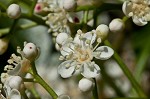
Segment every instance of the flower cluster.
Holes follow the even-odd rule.
[[[74,39],[67,34],[65,33],[61,33],[57,36],[56,41],[61,46],[60,51],[62,55],[60,58],[62,60],[66,60],[60,64],[58,68],[58,72],[63,78],[67,78],[70,77],[78,71],[80,71],[83,76],[87,78],[94,78],[100,74],[100,69],[98,65],[93,61],[92,61],[94,58],[103,60],[107,60],[108,59],[113,55],[114,51],[110,47],[106,46],[102,46],[98,47],[98,46],[101,42],[101,38],[96,34],[101,33],[99,27],[98,30],[93,30],[89,32],[85,33],[84,33],[80,30],[78,30],[76,35],[74,38]],[[62,38],[63,39],[58,39],[58,38]],[[103,27],[102,30],[104,30]],[[103,37],[103,35],[100,36]]]
[[[17,52],[22,55],[20,56],[22,57],[18,56],[17,56],[14,54],[13,53],[8,61],[9,65],[7,65],[4,67],[4,71],[8,72],[6,73],[2,73],[1,76],[1,81],[3,84],[4,85],[3,88],[5,92],[6,96],[6,98],[5,98],[3,94],[0,94],[0,98],[5,99],[17,99],[21,99],[21,93],[19,93],[24,91],[24,86],[22,77],[24,77],[24,76],[27,72],[31,66],[31,63],[37,58],[39,53],[39,49],[37,48],[35,44],[31,43],[27,43],[25,42],[23,51],[21,51],[20,47],[17,47]]]
[[[46,14],[47,15],[41,18],[44,20],[45,20],[46,24],[50,27],[48,31],[53,33],[54,36],[57,36],[58,33],[63,32],[70,33],[70,30],[68,26],[68,20],[72,20],[70,18],[70,14],[69,16],[68,11],[73,11],[71,10],[75,9],[76,5],[76,1],[74,0],[56,1],[58,0],[39,0],[35,8],[35,12],[39,13],[41,12],[45,12]]]

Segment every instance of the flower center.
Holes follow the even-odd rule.
[[[77,61],[81,63],[91,61],[93,58],[92,54],[91,56],[92,53],[90,48],[85,49],[81,48],[77,48],[75,55],[75,56],[77,59]]]
[[[140,2],[135,2],[137,3],[133,2],[132,8],[133,14],[137,16],[138,17],[144,17],[149,14],[150,10],[150,8],[148,4],[145,0],[141,0]]]

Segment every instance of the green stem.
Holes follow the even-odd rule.
[[[31,16],[27,14],[23,13],[21,16],[21,18],[29,19],[30,20],[35,22],[40,25],[43,25],[48,27],[48,25],[46,25],[44,20],[42,20],[42,18],[35,15],[34,14]]]
[[[35,64],[33,61],[32,65],[31,69],[32,67],[32,71],[30,71],[30,72],[38,84],[39,83],[42,87],[43,85],[43,89],[44,87],[46,91],[51,95],[53,99],[57,99],[58,97],[58,96],[52,88],[41,78],[36,69]]]
[[[26,82],[35,82],[34,79],[31,79],[23,78],[23,81]]]
[[[117,62],[124,73],[128,78],[130,81],[133,87],[136,91],[139,96],[142,97],[146,97],[146,96],[140,86],[137,82],[135,78],[134,78],[132,74],[122,60],[116,52],[115,51],[113,56],[116,61]],[[106,40],[104,43],[105,43],[105,45],[112,47],[109,41]]]
[[[137,65],[135,71],[135,77],[138,82],[140,82],[141,78],[141,75],[146,65],[146,63],[149,57],[149,42],[148,44],[143,50],[137,63]]]
[[[99,99],[98,92],[96,79],[94,78],[93,78],[95,85],[93,91],[93,99]]]
[[[33,27],[37,25],[36,23],[32,22],[33,23],[24,24],[16,27],[16,28],[18,31],[23,29],[27,29]],[[10,29],[8,28],[3,28],[5,29],[0,29],[0,37],[5,35],[8,34],[8,33]]]
[[[41,99],[38,93],[33,86],[32,88],[30,88],[31,93],[33,94],[36,99]]]
[[[83,20],[84,24],[87,24],[88,18],[88,12],[90,11],[85,11],[84,14]]]
[[[114,9],[112,10],[117,10],[122,8],[122,4],[117,4],[107,3],[103,3],[98,6],[91,5],[89,6],[90,5],[86,6],[81,6],[77,7],[76,11],[78,12],[79,11],[86,11],[96,9],[98,10],[97,13],[104,11],[110,10]]]
[[[9,34],[13,35],[15,31],[17,24],[17,23],[19,20],[20,19],[16,19],[12,22],[14,23],[12,24],[8,33]]]
[[[123,23],[124,22],[125,23],[129,18],[125,16],[122,18]]]
[[[35,6],[37,2],[37,0],[33,0],[33,2],[31,8],[30,14],[33,15]]]
[[[98,13],[97,15],[97,10],[96,8],[93,12],[93,20],[94,18],[93,26],[94,30],[97,26],[97,19]]]

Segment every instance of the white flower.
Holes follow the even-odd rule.
[[[92,91],[92,90],[94,86],[94,81],[92,79],[82,78],[79,82],[78,86],[81,91],[84,92],[88,92]]]
[[[110,22],[109,27],[110,31],[115,33],[119,32],[122,32],[125,26],[124,21],[123,23],[122,19],[117,18],[115,19],[114,19]]]
[[[7,9],[7,13],[10,18],[17,19],[21,14],[21,9],[19,5],[15,4],[11,4]]]
[[[26,43],[28,44],[24,44],[24,48],[22,52],[20,47],[17,47],[17,52],[22,55],[20,56],[22,57],[18,56],[17,56],[14,54],[13,53],[8,61],[9,65],[6,65],[4,68],[5,72],[6,70],[8,74],[11,75],[22,75],[28,71],[31,66],[31,62],[34,61],[36,61],[34,60],[38,57],[39,53],[39,49],[32,43]]]
[[[143,26],[147,24],[147,21],[150,21],[150,1],[148,0],[127,0],[129,1],[125,1],[122,7],[122,9],[124,13],[127,17],[132,17],[134,23],[139,26]]]
[[[69,33],[70,31],[70,30],[67,24],[68,16],[67,12],[60,6],[62,6],[61,2],[62,3],[61,1],[53,0],[51,0],[47,1],[43,1],[43,3],[46,3],[47,7],[46,5],[43,9],[43,11],[49,13],[41,19],[45,20],[46,24],[49,25],[50,28],[49,28],[48,32],[52,32],[53,34],[53,36],[57,36],[58,33],[64,32]]]
[[[58,69],[58,73],[64,78],[67,78],[73,75],[76,71],[80,70],[81,74],[85,77],[88,78],[92,78],[98,76],[100,73],[100,69],[98,65],[93,61],[92,60],[95,56],[95,58],[105,60],[109,58],[113,55],[114,51],[110,48],[106,46],[102,46],[97,48],[97,47],[99,44],[99,42],[97,42],[97,44],[93,49],[93,44],[96,40],[96,33],[94,31],[88,32],[84,34],[81,30],[79,30],[75,38],[70,40],[66,41],[65,42],[62,46],[60,50],[62,55],[60,58],[62,60],[64,59],[65,61],[59,65]]]

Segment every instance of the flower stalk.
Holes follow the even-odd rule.
[[[58,96],[55,92],[43,79],[42,77],[41,79],[41,77],[37,72],[34,61],[32,64],[32,68],[31,71],[29,71],[36,81],[38,83],[51,95],[53,99],[57,99]]]

